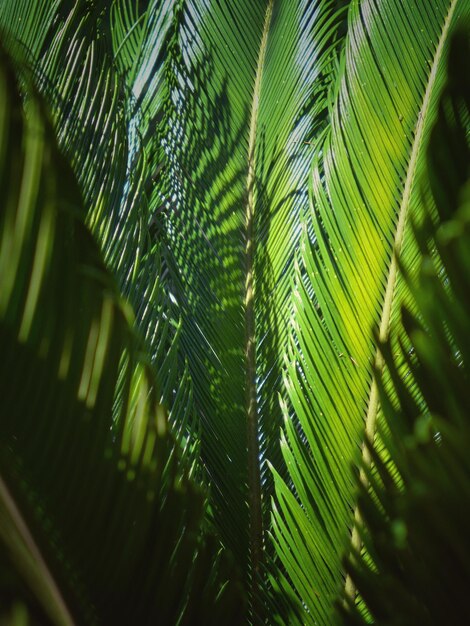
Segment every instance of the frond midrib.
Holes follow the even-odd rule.
[[[261,502],[261,484],[259,458],[259,430],[257,410],[256,367],[256,338],[254,288],[254,269],[255,247],[254,217],[255,207],[254,191],[256,171],[255,154],[261,86],[273,8],[273,0],[269,0],[264,23],[259,52],[251,106],[248,149],[248,165],[246,185],[245,227],[246,233],[245,258],[246,262],[244,307],[245,311],[245,352],[246,374],[246,405],[248,460],[248,497],[250,513],[250,546],[251,576],[254,595],[256,594],[256,581],[259,571],[263,548],[262,507]]]

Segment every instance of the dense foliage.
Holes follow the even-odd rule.
[[[352,623],[443,623],[444,615],[467,616],[461,596],[470,560],[466,537],[468,490],[465,329],[468,319],[468,81],[464,81],[470,1],[328,0],[144,0],[4,0],[0,5],[2,44],[0,63],[0,326],[2,357],[0,417],[0,580],[5,607],[11,605],[11,623],[21,623],[26,611],[33,623],[82,624],[333,624],[337,619]],[[446,84],[448,48],[458,25],[461,29]],[[435,575],[442,562],[449,577]]]

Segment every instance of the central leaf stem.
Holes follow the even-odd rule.
[[[246,262],[245,297],[245,320],[246,340],[245,347],[246,369],[246,404],[247,426],[249,507],[250,513],[250,555],[252,590],[252,601],[255,606],[257,591],[257,579],[259,574],[263,548],[263,536],[259,450],[256,372],[256,344],[254,284],[255,235],[254,231],[255,177],[255,147],[262,76],[265,60],[268,36],[272,16],[273,0],[269,0],[265,18],[257,65],[250,119],[247,180],[246,185],[246,246],[245,250]]]

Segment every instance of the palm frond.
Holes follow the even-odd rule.
[[[468,527],[470,520],[470,464],[468,458],[470,427],[468,416],[469,353],[468,324],[470,317],[470,267],[468,253],[470,242],[470,84],[464,64],[469,52],[468,30],[455,37],[449,56],[449,79],[440,101],[439,116],[431,137],[428,155],[428,175],[438,213],[437,224],[430,216],[415,234],[423,254],[418,280],[413,285],[414,313],[404,308],[397,354],[393,353],[389,342],[382,346],[387,376],[378,373],[378,377],[385,422],[380,434],[393,463],[385,464],[368,443],[374,462],[374,473],[368,469],[370,491],[360,484],[359,504],[362,520],[360,532],[369,557],[368,563],[357,551],[348,559],[347,568],[358,587],[371,619],[382,624],[417,624],[468,623],[470,612],[466,598],[466,584],[470,575],[470,544],[468,540]],[[341,608],[345,624],[367,624],[349,599],[348,609]]]
[[[399,318],[399,305],[406,297],[406,284],[397,275],[396,251],[411,268],[420,254],[409,229],[410,216],[417,221],[423,211],[421,180],[425,165],[425,148],[436,111],[436,101],[445,73],[444,57],[450,34],[468,10],[468,1],[444,0],[432,4],[366,0],[352,3],[348,17],[347,42],[338,80],[332,95],[329,129],[317,147],[311,182],[313,238],[305,225],[297,274],[292,330],[286,370],[285,435],[282,446],[294,491],[276,474],[277,503],[273,518],[276,548],[297,593],[306,607],[306,621],[330,624],[332,604],[343,583],[341,555],[347,547],[353,520],[355,478],[350,469],[351,460],[358,464],[364,423],[368,437],[373,439],[379,409],[377,388],[372,377],[373,366],[380,370],[384,363],[371,338],[372,327],[383,341]],[[357,544],[358,538],[355,530],[352,541]]]
[[[2,53],[0,72],[0,183],[3,201],[0,219],[0,328],[2,351],[1,377],[0,534],[15,564],[44,606],[54,623],[217,623],[231,615],[237,624],[243,606],[235,583],[227,583],[227,564],[217,568],[218,546],[201,534],[204,495],[189,481],[176,453],[150,362],[134,329],[130,306],[123,301],[83,220],[84,213],[78,184],[58,148],[42,102],[36,95],[27,72],[22,74],[22,84],[27,86],[26,115],[9,59]]]
[[[133,306],[138,325],[161,383],[162,401],[170,408],[170,423],[193,463],[198,457],[197,437],[188,439],[193,417],[191,381],[189,374],[177,366],[178,324],[179,313],[171,301],[165,279],[167,273],[164,239],[155,237],[155,204],[164,202],[154,190],[161,166],[163,149],[155,130],[162,115],[161,104],[166,92],[161,80],[166,36],[173,17],[172,3],[152,2],[138,15],[133,4],[124,2],[80,3],[71,6],[66,3],[32,3],[25,1],[2,3],[0,16],[11,46],[22,46],[26,63],[33,69],[36,83],[50,106],[60,146],[72,164],[83,194],[88,224],[100,245],[107,264],[117,278],[121,292]]]
[[[165,141],[170,166],[167,178],[167,231],[177,272],[173,292],[182,310],[181,349],[189,363],[197,409],[201,419],[201,451],[211,485],[214,514],[225,544],[235,552],[245,572],[252,553],[251,569],[256,579],[259,553],[262,543],[262,517],[267,523],[272,480],[266,469],[267,457],[282,471],[278,444],[280,417],[277,395],[281,380],[281,358],[287,338],[284,321],[290,294],[290,271],[299,237],[297,219],[307,205],[306,184],[311,155],[310,141],[322,125],[340,15],[332,2],[230,2],[210,3],[190,1],[181,8],[181,26],[173,41],[168,73],[169,93],[168,131]]]
[[[36,95],[29,96],[29,71],[21,73],[30,113],[25,123],[14,87],[5,91],[4,129],[14,100],[15,134],[24,138],[23,152],[7,137],[5,144],[15,159],[4,178],[5,206],[0,257],[5,283],[0,311],[7,352],[19,356],[8,377],[5,459],[29,458],[23,465],[3,462],[5,520],[14,537],[21,517],[50,576],[37,593],[58,621],[80,614],[84,620],[152,621],[159,605],[159,621],[224,623],[238,597],[237,584],[224,586],[230,567],[220,556],[220,544],[200,530],[215,523],[224,548],[232,551],[251,594],[250,621],[330,623],[332,606],[344,579],[340,559],[354,525],[356,472],[374,456],[388,457],[382,440],[371,449],[362,439],[372,440],[382,410],[373,371],[383,369],[384,357],[378,348],[400,322],[400,304],[417,309],[394,256],[396,251],[413,273],[424,251],[411,234],[410,221],[419,222],[431,195],[425,176],[425,151],[445,74],[443,61],[451,32],[470,15],[469,0],[403,1],[394,0],[236,0],[95,0],[86,2],[5,0],[0,5],[0,22],[8,49],[28,67],[51,112],[53,133]],[[25,434],[48,424],[42,452],[36,458]],[[84,546],[99,543],[109,510],[117,513],[94,561]],[[188,479],[191,474],[212,492],[202,521],[204,498]],[[124,610],[111,602],[113,584],[130,595]],[[163,418],[160,432],[152,421],[165,404],[169,409],[170,434]],[[18,391],[25,376],[39,419]],[[20,560],[32,585],[40,585],[41,572]],[[15,556],[28,554],[22,533],[13,542]],[[351,533],[354,554],[361,548],[358,523]],[[86,502],[84,488],[93,478],[104,488],[93,489]],[[91,529],[76,533],[76,519],[86,519]],[[270,600],[261,597],[266,578],[271,578]],[[420,396],[410,377],[407,388],[416,403]],[[365,469],[360,473],[363,486],[376,477]],[[22,172],[22,186],[13,190],[14,172]],[[117,551],[116,567],[107,583],[112,553]],[[274,551],[264,531],[273,523]],[[351,599],[356,593],[351,576],[345,581]],[[13,429],[24,422],[22,440]],[[65,160],[56,152],[54,132]],[[383,385],[394,393],[390,376]]]
[[[60,5],[55,14],[38,11],[46,43],[31,45],[36,75],[53,109],[60,141],[78,173],[88,208],[88,222],[101,244],[107,261],[119,280],[121,290],[134,307],[163,382],[163,392],[181,440],[188,441],[187,433],[199,429],[192,407],[193,400],[201,424],[202,458],[212,487],[211,507],[225,543],[238,555],[242,568],[247,569],[251,527],[251,553],[262,550],[261,517],[268,519],[271,478],[264,461],[268,457],[281,470],[278,436],[281,415],[276,397],[281,383],[281,359],[287,339],[283,319],[289,306],[290,270],[300,233],[296,219],[307,208],[306,177],[311,158],[310,142],[323,124],[341,14],[336,2],[254,3],[227,3],[209,7],[202,2],[134,4],[123,0],[114,4]],[[13,3],[8,3],[2,19],[22,42],[35,37],[12,20]],[[250,396],[251,435],[247,436],[247,407],[242,399],[245,392]],[[246,276],[254,283],[254,299],[246,299]],[[254,347],[249,358],[244,355],[247,344]],[[112,40],[112,59],[106,45]]]

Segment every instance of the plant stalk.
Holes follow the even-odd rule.
[[[245,323],[246,401],[248,459],[248,475],[250,526],[249,546],[250,552],[252,609],[255,615],[258,590],[258,581],[263,550],[262,497],[259,458],[259,441],[257,405],[256,368],[256,337],[254,285],[255,235],[254,223],[256,170],[255,151],[261,84],[265,60],[268,36],[272,16],[273,0],[269,0],[265,18],[257,65],[250,119],[248,155],[248,168],[246,186],[246,209],[245,213],[246,243],[245,253],[246,263],[245,292]]]
[[[0,537],[3,541],[12,560],[41,603],[44,609],[54,624],[58,626],[74,626],[75,623],[59,588],[15,501],[3,479],[0,476]]]

